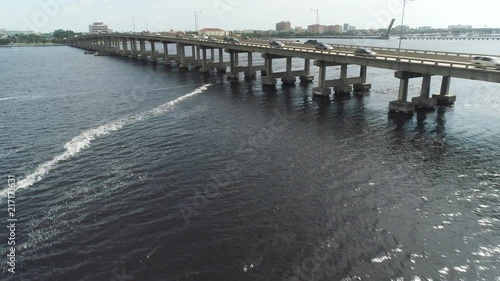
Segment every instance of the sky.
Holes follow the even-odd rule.
[[[349,23],[360,29],[387,27],[392,18],[396,18],[396,26],[401,23],[404,0],[311,0],[303,1],[281,0],[76,0],[3,0],[0,12],[0,27],[9,30],[31,30],[37,32],[51,32],[57,29],[66,29],[88,33],[88,25],[98,21],[103,22],[115,31],[133,31],[134,22],[137,31],[146,30],[146,22],[149,31],[186,30],[195,30],[194,11],[199,11],[199,28],[215,27],[227,30],[274,30],[277,21],[291,21],[293,27],[300,26],[305,27],[316,22],[316,12],[310,9],[319,9],[320,24],[328,25]],[[406,0],[404,24],[413,27],[423,26],[444,27],[461,24],[477,27],[500,27],[498,16],[500,9],[500,1],[490,0],[475,0],[473,6],[470,1],[452,0]]]

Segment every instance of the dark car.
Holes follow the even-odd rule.
[[[376,52],[372,51],[371,49],[365,48],[359,48],[354,51],[354,53],[356,56],[373,57],[373,58],[377,56]]]
[[[233,37],[227,37],[223,40],[227,42],[238,43],[240,42],[237,38]]]
[[[282,48],[285,46],[284,43],[283,43],[280,41],[271,41],[270,44],[271,47]]]
[[[333,50],[333,47],[331,45],[324,43],[318,43],[320,44],[316,45],[316,49],[319,50]]]
[[[317,45],[320,43],[316,40],[308,40],[303,44],[310,45]]]

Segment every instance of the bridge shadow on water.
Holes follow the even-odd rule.
[[[450,108],[440,107],[435,111],[424,112],[418,110],[414,115],[388,114],[386,123],[381,116],[381,109],[370,101],[380,98],[375,92],[369,92],[346,94],[333,94],[323,97],[315,97],[311,95],[314,84],[277,85],[273,87],[262,86],[260,75],[256,78],[246,79],[241,75],[238,79],[228,80],[226,75],[214,72],[207,74],[200,73],[198,67],[186,70],[175,67],[152,64],[148,62],[119,57],[108,57],[118,62],[140,66],[150,73],[156,74],[166,73],[171,78],[182,83],[203,84],[213,84],[221,86],[225,93],[232,100],[245,102],[249,106],[259,106],[261,111],[270,114],[277,110],[291,115],[296,118],[293,122],[316,123],[322,134],[346,135],[350,134],[355,137],[361,137],[385,133],[390,140],[394,148],[401,149],[410,143],[426,143],[432,147],[437,143],[445,144],[446,132],[445,128],[446,122],[445,114]],[[423,145],[421,149],[427,149]]]

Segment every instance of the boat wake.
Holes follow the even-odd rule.
[[[53,169],[54,169],[59,162],[68,160],[78,154],[84,149],[88,147],[94,140],[108,135],[123,128],[125,126],[137,123],[145,120],[149,118],[159,116],[169,111],[178,103],[184,100],[201,93],[207,90],[210,84],[206,84],[189,93],[167,103],[161,105],[151,110],[126,117],[121,118],[95,128],[87,130],[83,132],[65,144],[65,151],[46,162],[39,165],[34,172],[30,173],[23,179],[17,182],[16,192],[18,190],[27,188],[39,181]],[[7,189],[0,192],[0,198],[4,198],[7,193]]]

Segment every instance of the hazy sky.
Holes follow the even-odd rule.
[[[403,0],[310,0],[304,1],[280,0],[147,0],[3,0],[0,12],[0,28],[11,30],[32,30],[40,32],[49,32],[59,28],[77,31],[88,31],[88,25],[95,21],[103,21],[116,31],[133,31],[132,17],[135,16],[136,31],[145,30],[146,20],[150,31],[164,31],[172,28],[176,30],[194,30],[194,10],[202,11],[199,15],[200,28],[207,27],[217,27],[230,30],[241,29],[258,29],[267,30],[274,29],[277,21],[290,20],[293,26],[306,26],[315,22],[316,14],[311,8],[320,9],[320,24],[338,24],[349,23],[359,28],[378,27],[387,27],[391,18],[396,18],[396,25],[400,25],[403,4]],[[407,3],[405,14],[405,24],[415,27],[420,26],[446,27],[450,25],[472,25],[476,27],[500,27],[498,16],[500,9],[500,1],[492,0],[476,0],[472,2],[459,0],[415,0]]]

